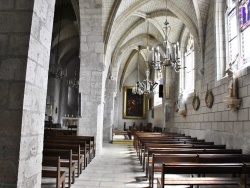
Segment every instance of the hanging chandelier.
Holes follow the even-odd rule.
[[[136,85],[132,88],[132,92],[133,94],[137,94],[142,95],[144,92],[144,87],[142,83],[142,82],[139,81],[139,58],[140,46],[138,46],[137,59],[137,81]]]
[[[154,69],[157,70],[161,70],[164,68],[162,67],[167,67],[171,66],[175,71],[175,72],[179,72],[182,68],[180,64],[179,51],[179,43],[173,43],[169,41],[169,36],[171,29],[171,28],[167,19],[167,0],[166,1],[166,20],[164,24],[163,30],[165,35],[164,38],[164,42],[163,46],[165,47],[164,53],[165,53],[163,58],[161,58],[160,49],[159,45],[156,49],[153,46],[152,49],[152,60],[151,64]]]
[[[138,48],[138,59],[137,57],[138,65],[138,80],[135,87],[132,89],[132,93],[134,94],[138,94],[140,95],[144,94],[148,94],[152,92],[158,84],[159,83],[154,82],[154,84],[150,79],[150,75],[149,62],[149,52],[148,39],[149,31],[148,33],[149,26],[149,22],[147,22],[147,40],[146,59],[145,63],[147,67],[146,74],[146,79],[145,79],[142,81],[139,80],[139,57],[140,45]]]

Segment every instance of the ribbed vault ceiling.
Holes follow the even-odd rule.
[[[109,31],[105,30],[106,38],[108,38],[106,44],[109,48],[106,52],[111,58],[111,70],[116,70],[115,76],[118,80],[117,81],[118,85],[123,83],[129,75],[137,67],[135,58],[131,58],[131,55],[134,55],[134,49],[139,45],[145,48],[148,42],[147,38],[150,38],[150,47],[163,44],[163,36],[164,34],[162,30],[167,15],[171,28],[171,32],[169,38],[170,42],[180,42],[187,41],[182,38],[187,36],[187,31],[193,35],[196,43],[202,47],[202,41],[198,35],[203,35],[208,12],[211,0],[168,0],[167,4],[168,10],[166,10],[166,0],[118,0],[115,2],[112,0],[104,0],[104,5],[105,9],[110,11],[103,11],[103,17],[105,18],[104,23],[110,23],[103,28],[109,28]],[[149,23],[149,31],[147,34],[147,20]],[[108,22],[107,19],[112,19],[112,22]],[[117,2],[118,7],[113,6]],[[141,72],[145,70],[145,65]],[[123,79],[122,82],[118,79]],[[143,35],[145,39],[142,38]],[[110,8],[107,7],[114,7]]]

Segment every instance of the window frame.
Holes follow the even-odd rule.
[[[234,63],[233,67],[238,71],[250,66],[250,56],[249,56],[245,58],[244,55],[244,50],[250,48],[250,44],[249,47],[245,47],[245,40],[241,39],[244,37],[244,32],[250,32],[250,19],[246,20],[245,24],[241,24],[241,19],[242,19],[240,11],[242,7],[245,7],[242,5],[247,5],[250,1],[250,0],[236,0],[235,6],[234,7],[230,7],[230,1],[232,1],[233,0],[228,0],[226,1],[227,5],[227,8],[225,16],[225,23],[226,21],[225,28],[226,26],[225,39],[227,48],[226,49],[226,56],[227,62],[225,66],[227,67],[229,63]],[[231,16],[233,12],[235,12],[237,32],[235,37],[234,38],[230,38],[230,33],[229,35],[230,27],[230,16]],[[233,55],[236,57],[232,57],[231,49],[230,47],[230,43],[234,40],[236,40],[237,46],[237,52]],[[246,62],[248,58],[248,62],[244,63],[245,60]],[[237,56],[238,53],[238,58]]]
[[[191,55],[192,57],[192,67],[189,69],[192,75],[192,79],[190,83],[192,82],[192,86],[191,88],[187,88],[188,83],[187,82],[188,78],[187,77],[187,68],[183,69],[181,69],[179,75],[180,73],[180,82],[179,89],[180,87],[180,92],[183,92],[185,95],[193,93],[195,88],[195,50],[193,37],[190,33],[188,36],[189,36],[186,41],[187,41],[185,47],[185,52],[182,53],[181,64],[182,67],[189,67],[191,66],[186,64],[191,62],[187,62],[188,60],[188,56]],[[190,46],[190,43],[192,43],[192,46]],[[189,41],[192,40],[192,42]]]

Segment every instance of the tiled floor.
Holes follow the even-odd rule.
[[[138,158],[134,149],[132,145],[113,144],[105,143],[104,146],[102,155],[97,155],[83,172],[78,179],[77,177],[75,183],[72,188],[97,188],[103,187],[108,188],[106,187],[113,188],[144,188],[148,187],[148,181],[140,181],[145,175],[139,162]]]

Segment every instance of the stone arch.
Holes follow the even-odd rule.
[[[116,57],[119,49],[122,42],[126,37],[129,32],[144,21],[144,17],[150,18],[151,22],[158,30],[161,34],[162,36],[164,35],[159,26],[153,21],[153,17],[163,16],[167,15],[165,11],[157,11],[149,15],[139,15],[137,16],[142,17],[127,31],[126,31],[122,38],[118,41],[114,51],[110,48],[106,52],[108,58],[109,56],[109,62],[108,59],[105,60],[108,64],[105,66],[107,70],[109,66],[115,67],[114,63],[116,62],[114,57]],[[190,18],[188,18],[186,14],[179,10],[179,9],[174,3],[170,2],[169,3],[169,9],[173,10],[172,11],[168,11],[170,16],[178,17],[185,25],[188,29],[189,29],[198,45],[199,47],[199,37],[198,30],[195,25]],[[126,10],[124,14],[123,14],[118,17],[113,25],[113,30],[111,35],[114,35],[117,27],[126,19],[129,14],[130,14],[139,7],[143,5],[149,1],[142,1],[144,2],[139,2],[134,5],[132,9]],[[110,44],[113,41],[109,41]],[[110,57],[109,53],[112,54]],[[175,12],[175,14],[172,13]]]
[[[112,75],[114,75],[118,78],[120,64],[123,57],[123,55],[121,55],[126,53],[126,51],[131,50],[132,46],[137,46],[139,45],[143,47],[146,44],[147,40],[147,34],[141,34],[132,39],[122,46],[117,53],[117,56],[114,57],[114,65],[116,65],[114,69],[113,70]],[[148,41],[150,46],[160,46],[160,51],[163,55],[163,50],[162,45],[160,45],[159,41],[155,39],[153,39]]]
[[[198,40],[198,34],[197,29],[195,25],[189,17],[178,8],[175,4],[170,1],[168,4],[169,8],[167,9],[171,9],[182,22],[187,26],[194,37],[195,40]],[[139,7],[144,5],[145,4],[149,2],[149,0],[146,1],[140,2],[135,3],[133,7],[131,9],[127,10],[121,15],[118,17],[114,24],[113,33],[112,31],[113,35],[116,31],[116,28],[118,28],[118,26],[122,24],[129,14],[130,14]],[[162,12],[163,15],[166,15],[166,13]]]

